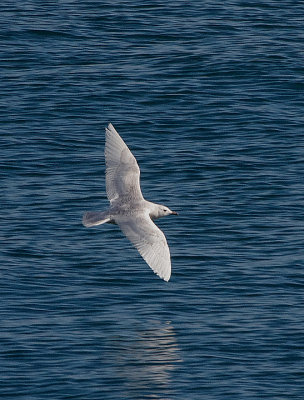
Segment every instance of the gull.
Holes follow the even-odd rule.
[[[110,123],[106,129],[105,155],[106,165],[106,191],[110,206],[108,210],[100,212],[90,211],[84,213],[82,222],[85,227],[91,227],[106,223],[117,224],[125,235],[132,243],[149,266],[158,276],[168,282],[171,275],[171,261],[169,248],[165,236],[161,230],[154,224],[153,220],[168,215],[178,215],[177,212],[171,210],[166,206],[150,202],[144,199],[140,186],[140,170],[137,161],[125,143],[112,124]]]

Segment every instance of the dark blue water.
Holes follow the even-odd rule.
[[[3,1],[0,7],[1,152],[0,313],[0,399],[32,400],[49,399],[115,400],[120,399],[200,400],[255,399],[304,399],[304,373],[303,170],[304,48],[303,25],[304,3],[300,1],[163,1],[59,1]],[[147,199],[165,204],[180,213],[180,217],[164,218],[158,224],[166,234],[172,255],[172,277],[169,283],[160,280],[149,268],[117,227],[108,225],[87,229],[80,225],[83,211],[107,208],[104,177],[104,126],[112,122],[136,156],[142,171],[142,190]]]

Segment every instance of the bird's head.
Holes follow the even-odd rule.
[[[158,203],[150,215],[152,219],[156,219],[164,216],[171,215],[178,215],[178,213],[169,209],[169,208],[163,205],[160,205]]]

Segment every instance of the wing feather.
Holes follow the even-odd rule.
[[[166,281],[170,280],[171,272],[171,264],[169,248],[164,234],[154,223],[148,215],[140,215],[130,218],[116,221],[125,235],[132,243],[139,252],[143,258],[151,268],[158,276]]]
[[[135,200],[143,199],[140,187],[140,170],[138,166],[137,161],[112,124],[109,124],[106,130],[106,143],[105,148],[106,170],[106,186],[107,196],[110,202],[112,202],[120,197],[131,198]]]

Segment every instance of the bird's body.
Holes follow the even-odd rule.
[[[110,202],[110,208],[102,212],[85,212],[83,219],[83,224],[87,227],[95,226],[105,223],[110,223],[117,224],[132,243],[155,273],[168,282],[170,278],[171,272],[171,265],[170,254],[166,239],[162,231],[156,226],[152,220],[159,218],[163,216],[177,213],[162,205],[156,204],[145,200],[141,192],[140,185],[140,172],[137,161],[111,123],[106,130],[106,144],[105,148],[106,168],[106,183],[107,195]]]

